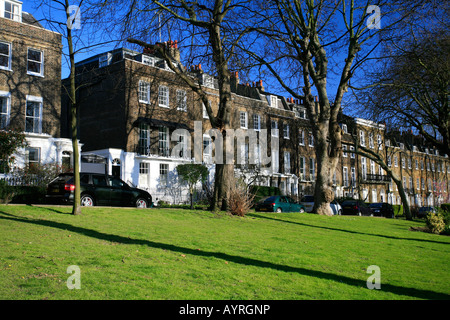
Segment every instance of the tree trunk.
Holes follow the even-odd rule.
[[[77,118],[76,89],[75,76],[75,55],[73,45],[71,29],[67,24],[67,36],[69,51],[70,66],[71,70],[70,75],[70,84],[69,95],[71,110],[71,127],[73,151],[73,157],[74,161],[73,165],[74,175],[74,183],[75,187],[74,194],[74,200],[72,212],[73,215],[77,215],[81,214],[80,193],[80,180],[79,149],[78,143],[77,124],[78,119]],[[66,9],[69,7],[68,0],[65,0],[65,5]],[[68,21],[70,17],[70,13],[67,9],[66,11]]]
[[[334,198],[334,193],[332,189],[332,179],[334,171],[333,162],[328,153],[328,144],[326,140],[328,130],[319,130],[321,132],[316,134],[317,138],[316,149],[317,175],[315,182],[315,197],[314,212],[320,215],[333,215],[330,205],[330,203]]]

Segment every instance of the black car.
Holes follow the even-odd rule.
[[[372,203],[369,205],[369,209],[370,207],[372,211],[374,216],[380,216],[388,218],[393,218],[394,216],[394,211],[392,205],[387,203]]]
[[[341,204],[342,210],[342,214],[345,215],[357,215],[361,216],[363,215],[372,216],[373,214],[372,210],[367,206],[367,204],[362,201],[358,200],[346,200]]]
[[[94,173],[80,173],[81,201],[81,206],[92,206],[96,205],[113,206],[135,206],[141,208],[146,208],[151,206],[152,202],[152,197],[148,192],[137,188],[131,187],[119,178],[102,174]],[[72,173],[63,173],[50,182],[47,188],[47,199],[55,201],[60,201],[66,203],[73,203],[75,186]]]

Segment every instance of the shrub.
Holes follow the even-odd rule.
[[[14,196],[14,187],[10,186],[9,186],[7,182],[3,180],[0,180],[0,203],[8,204],[12,199]]]
[[[447,212],[450,213],[450,203],[444,203],[446,204],[441,204],[441,209],[442,209]]]
[[[238,181],[232,185],[228,191],[227,196],[227,203],[229,210],[229,212],[233,215],[241,216],[242,217],[246,215],[251,208],[253,204],[253,200],[255,196],[249,191],[246,184],[242,181]]]
[[[401,205],[392,205],[394,211],[394,215],[397,216],[402,216],[403,214],[403,206]]]
[[[438,212],[439,213],[429,213],[426,218],[426,222],[427,226],[432,233],[439,234],[444,231],[445,227],[445,225],[444,218],[442,214]]]

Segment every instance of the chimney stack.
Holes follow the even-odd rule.
[[[264,92],[263,82],[262,80],[258,80],[260,81],[256,82],[256,87],[260,89],[261,92]]]

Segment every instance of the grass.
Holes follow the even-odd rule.
[[[243,218],[207,212],[178,209],[162,209],[84,208],[82,216],[72,216],[70,207],[0,205],[0,300],[74,299],[85,300],[147,299],[268,300],[337,299],[341,300],[390,299],[450,299],[450,263],[450,237],[407,230],[412,226],[424,226],[423,222],[394,219],[348,216],[323,217],[311,214],[285,213],[252,213]],[[369,290],[365,284],[369,276],[366,269],[371,265],[378,265],[381,271],[381,290]],[[66,272],[69,265],[77,265],[81,272],[81,290],[68,290],[66,283],[70,275]]]

